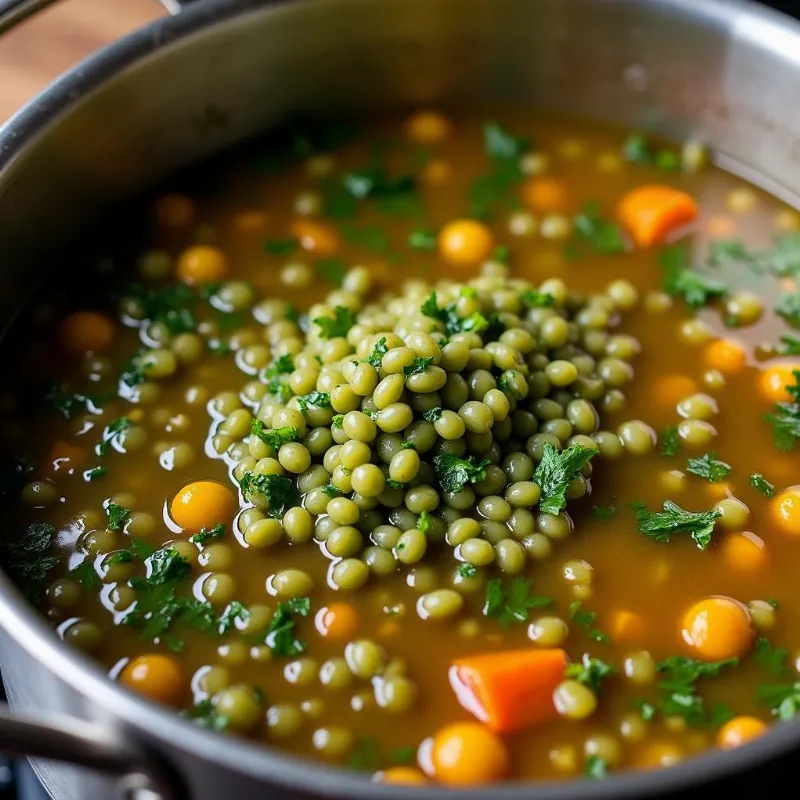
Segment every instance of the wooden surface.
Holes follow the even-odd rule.
[[[56,5],[41,13],[0,39],[0,123],[59,74],[92,52],[164,13],[157,0],[60,0]]]

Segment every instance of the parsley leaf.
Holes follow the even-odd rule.
[[[378,740],[373,737],[363,737],[357,741],[347,760],[347,766],[351,769],[373,772],[379,768],[381,763],[381,758]]]
[[[488,156],[494,159],[519,159],[528,149],[530,142],[527,137],[514,135],[494,121],[484,123],[483,130],[483,136],[484,148]]]
[[[326,495],[331,498],[343,496],[345,493],[337,487],[330,483],[319,488]]]
[[[613,518],[617,512],[616,508],[612,506],[594,506],[592,509],[593,516],[601,521],[607,521]]]
[[[415,375],[424,373],[429,366],[433,363],[435,357],[415,357],[411,364],[403,367],[403,374],[406,378]]]
[[[514,578],[504,590],[500,579],[493,579],[488,582],[487,587],[486,599],[483,611],[484,616],[497,619],[501,626],[506,627],[513,622],[523,623],[528,620],[529,609],[548,607],[554,604],[553,597],[532,595],[530,592],[532,584],[530,580],[521,578]]]
[[[667,457],[674,457],[680,449],[681,442],[676,425],[665,428],[660,438],[662,443],[661,450],[661,454]]]
[[[596,612],[582,610],[580,601],[573,601],[569,607],[569,617],[575,621],[586,632],[588,637],[594,641],[606,644],[610,642],[609,636],[602,631],[594,627],[594,623],[596,619]]]
[[[418,517],[416,529],[423,533],[427,533],[430,527],[430,515],[428,511],[422,511]]]
[[[800,354],[800,338],[792,334],[785,334],[780,337],[780,342],[775,348],[776,353],[783,355],[796,355]]]
[[[574,252],[576,248],[576,241],[585,243],[595,252],[599,254],[611,254],[624,252],[625,246],[620,226],[615,222],[604,219],[600,216],[598,203],[594,201],[586,202],[581,211],[573,218],[573,240],[568,248],[568,252]]]
[[[107,526],[109,530],[116,531],[121,531],[132,510],[111,502],[106,509],[108,520]]]
[[[308,394],[297,396],[298,407],[302,411],[306,411],[310,405],[317,408],[326,408],[331,407],[330,397],[327,392],[314,391]]]
[[[458,568],[458,573],[460,577],[467,578],[471,578],[477,576],[477,568],[473,564],[469,563],[462,563]]]
[[[89,482],[96,480],[104,476],[108,473],[108,468],[101,466],[96,466],[87,470],[83,472],[84,479]]]
[[[98,456],[104,456],[107,452],[109,447],[118,440],[119,435],[133,426],[133,421],[126,416],[110,421],[104,430],[101,443],[96,446],[96,452]]]
[[[632,703],[637,709],[641,717],[644,721],[651,721],[655,716],[658,710],[652,704],[644,700],[636,700]]]
[[[102,584],[93,564],[89,561],[85,560],[72,569],[69,574],[85,589],[90,590],[99,588]]]
[[[775,307],[775,313],[784,319],[790,325],[796,328],[800,328],[800,292],[795,292],[791,293],[783,293],[780,297]]]
[[[264,497],[267,503],[267,513],[273,518],[281,518],[288,509],[299,502],[298,492],[294,481],[287,477],[274,474],[257,474],[247,471],[238,482],[244,496],[258,495]]]
[[[540,510],[545,513],[556,515],[566,506],[566,500],[565,493],[570,483],[598,452],[593,449],[577,444],[571,446],[560,452],[551,443],[545,443],[543,448],[542,459],[538,465],[534,474],[534,480],[539,486],[541,490],[541,497],[539,503]]]
[[[277,358],[272,364],[264,369],[261,374],[262,381],[266,383],[268,392],[279,397],[283,402],[287,402],[292,396],[293,392],[287,383],[280,376],[293,372],[295,368],[292,356],[288,353]]]
[[[672,534],[677,533],[689,533],[701,550],[705,550],[711,541],[715,522],[721,515],[721,511],[714,509],[710,511],[700,512],[686,511],[672,501],[666,500],[663,504],[663,512],[651,512],[643,505],[638,506],[636,512],[638,530],[655,541],[666,543],[670,541]]]
[[[755,642],[755,650],[754,657],[756,662],[767,671],[776,676],[781,677],[787,677],[790,673],[788,663],[789,653],[784,647],[773,647],[769,640],[765,637],[758,637]]]
[[[615,668],[602,660],[592,657],[585,652],[580,663],[573,663],[568,666],[565,675],[566,678],[572,679],[589,687],[597,694],[604,680],[618,671]]]
[[[221,636],[229,632],[235,628],[235,623],[237,619],[241,620],[245,623],[250,617],[250,612],[240,601],[231,601],[225,609],[218,622],[218,631]]]
[[[555,299],[553,295],[535,290],[526,290],[520,293],[520,299],[526,308],[539,308],[550,307],[555,304]]]
[[[439,483],[444,491],[453,493],[461,491],[467,483],[475,484],[485,479],[486,475],[486,468],[491,462],[487,459],[475,463],[475,457],[471,455],[464,459],[452,454],[441,454],[434,457],[434,467]]]
[[[685,245],[675,245],[661,250],[657,259],[662,270],[662,286],[665,292],[673,296],[682,298],[690,308],[698,308],[706,305],[714,299],[724,297],[729,292],[726,285],[708,276],[693,270],[688,265],[688,253]]]
[[[342,337],[346,337],[350,329],[355,323],[355,315],[351,309],[343,306],[336,306],[334,309],[334,318],[325,316],[316,318],[312,321],[320,328],[320,338],[327,339]]]
[[[443,412],[442,408],[437,406],[423,413],[423,418],[425,421],[434,422],[442,417]]]
[[[679,656],[675,656],[657,664],[658,672],[667,673],[664,680],[658,682],[658,687],[661,697],[661,711],[666,716],[682,715],[690,725],[720,724],[732,716],[728,709],[718,704],[709,713],[702,698],[697,694],[695,684],[700,678],[718,675],[723,668],[739,665],[738,657],[715,662],[703,662]]]
[[[295,598],[288,601],[279,603],[267,629],[267,633],[265,643],[276,656],[292,656],[303,652],[305,648],[304,644],[295,637],[295,616],[309,616],[311,609],[311,603],[309,597]]]
[[[388,351],[388,347],[386,341],[386,337],[381,337],[376,343],[371,353],[366,360],[370,364],[377,370],[382,366],[382,358]]]
[[[794,370],[792,374],[795,382],[793,386],[785,386],[786,390],[792,398],[792,402],[779,402],[774,405],[773,411],[764,415],[764,420],[773,426],[773,439],[776,446],[780,451],[787,451],[795,448],[800,437],[800,371]]]
[[[782,721],[789,721],[794,719],[800,709],[800,682],[788,684],[771,684],[759,686],[757,690],[757,700],[770,707],[772,714],[776,716]]]
[[[211,528],[203,528],[196,534],[190,537],[190,541],[197,544],[204,545],[211,540],[224,537],[225,533],[225,527],[222,523],[218,523]]]
[[[216,731],[221,732],[226,730],[229,723],[229,719],[218,712],[210,699],[204,699],[181,714],[190,719],[200,726]]]
[[[715,452],[709,452],[698,458],[689,458],[687,466],[687,472],[705,479],[709,482],[718,482],[723,480],[732,474],[732,468],[725,462],[717,460]]]
[[[45,399],[50,407],[58,412],[67,419],[72,419],[79,414],[88,411],[98,410],[102,404],[100,398],[66,391],[63,384],[59,382],[54,382],[46,390]]]
[[[422,229],[418,229],[413,231],[409,234],[408,241],[409,246],[413,249],[432,252],[436,250],[437,246],[437,234],[433,231]]]
[[[132,284],[125,293],[137,298],[140,302],[146,319],[163,324],[172,336],[196,330],[197,322],[193,309],[198,299],[196,292],[184,284],[172,284],[156,288],[146,288],[140,284]]]
[[[302,441],[296,426],[287,426],[275,429],[267,429],[261,420],[254,418],[251,424],[251,434],[269,446],[276,452],[280,449],[283,444]]]
[[[38,600],[48,574],[59,564],[58,557],[46,555],[56,538],[56,528],[48,523],[34,523],[26,528],[24,535],[17,541],[3,543],[0,549],[3,565],[9,575],[25,592],[26,596],[34,602]]]
[[[759,473],[754,473],[750,475],[749,482],[752,487],[761,493],[768,497],[773,497],[775,490],[775,485],[768,481],[764,476]]]
[[[596,780],[602,780],[608,777],[608,765],[605,759],[596,754],[592,754],[587,757],[585,771],[586,777]]]
[[[489,329],[491,323],[479,312],[474,312],[465,318],[460,316],[457,312],[457,303],[452,303],[444,308],[438,306],[436,293],[434,290],[420,308],[422,314],[437,320],[443,324],[448,335],[452,336],[457,333],[470,332],[480,333]]]

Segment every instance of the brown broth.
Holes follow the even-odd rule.
[[[703,387],[704,347],[684,343],[679,332],[688,312],[678,300],[660,314],[639,307],[626,315],[620,328],[642,342],[623,412],[602,417],[601,430],[612,430],[628,419],[642,419],[659,431],[680,421],[674,407],[658,396],[659,377],[669,373],[689,376],[718,400],[720,412],[712,421],[717,433],[712,446],[666,458],[658,452],[595,462],[590,496],[567,507],[576,528],[544,561],[529,560],[523,575],[532,579],[535,593],[554,596],[557,606],[530,615],[566,615],[575,595],[563,575],[564,562],[582,558],[594,567],[593,594],[582,607],[597,613],[595,627],[605,630],[615,609],[634,609],[646,619],[646,631],[635,645],[593,642],[573,621],[564,647],[573,661],[588,652],[621,670],[604,683],[597,712],[586,721],[559,720],[506,737],[515,779],[563,778],[584,771],[584,741],[595,734],[611,734],[621,744],[620,770],[652,760],[653,743],[673,743],[680,758],[715,744],[714,727],[688,728],[655,718],[639,741],[624,738],[619,727],[638,699],[656,703],[657,689],[633,685],[621,672],[624,660],[631,651],[646,650],[657,660],[686,653],[678,632],[683,611],[705,595],[727,595],[744,603],[776,597],[780,604],[769,640],[794,654],[800,650],[800,591],[790,565],[798,556],[798,542],[774,529],[768,511],[769,500],[748,485],[748,475],[760,471],[780,489],[796,482],[795,455],[777,453],[763,415],[770,405],[757,393],[756,380],[763,356],[757,345],[776,340],[785,327],[770,311],[754,326],[729,331],[718,308],[699,312],[715,336],[732,336],[749,347],[749,364],[716,392]],[[188,677],[207,665],[226,665],[233,682],[260,686],[268,704],[325,700],[320,720],[308,719],[298,733],[275,744],[313,757],[312,733],[318,725],[335,724],[351,729],[358,739],[377,737],[382,753],[419,744],[447,722],[469,718],[449,686],[448,666],[455,657],[487,651],[532,647],[523,624],[504,628],[481,615],[485,592],[470,596],[457,620],[422,621],[414,611],[419,593],[407,584],[418,569],[401,567],[393,577],[376,577],[348,597],[361,611],[359,635],[381,642],[392,659],[402,659],[419,692],[415,708],[396,718],[369,702],[359,711],[359,696],[372,697],[370,682],[355,680],[349,689],[333,694],[316,680],[299,687],[284,679],[287,658],[257,663],[235,633],[221,639],[192,631],[180,632],[186,646],[179,657]],[[107,498],[123,492],[135,497],[135,510],[151,513],[160,523],[148,540],[156,545],[179,538],[160,522],[173,495],[190,480],[211,479],[229,483],[228,466],[209,449],[209,416],[204,403],[188,405],[184,397],[189,386],[238,391],[250,378],[237,369],[233,356],[206,354],[194,365],[182,366],[177,376],[160,382],[161,396],[143,410],[148,442],[140,451],[110,452],[101,460],[109,474],[89,483],[79,473],[58,481],[59,502],[47,508],[15,510],[19,526],[45,521],[57,526],[61,576],[82,560],[75,550],[82,528],[76,521],[87,508],[100,513]],[[602,171],[597,162],[618,153],[625,132],[572,120],[503,113],[500,118],[509,130],[532,135],[536,150],[551,158],[551,172],[569,186],[571,214],[592,198],[609,218],[622,193],[647,181],[679,186],[697,198],[702,211],[689,240],[697,261],[701,261],[720,217],[731,222],[731,236],[755,248],[768,246],[780,204],[756,188],[754,210],[741,216],[726,210],[726,196],[743,182],[710,166],[691,176],[623,162],[615,171]],[[315,185],[299,165],[280,173],[260,173],[252,167],[259,145],[171,182],[168,190],[188,193],[198,204],[199,235],[221,246],[231,257],[233,279],[252,281],[260,295],[284,297],[302,311],[331,291],[322,279],[302,290],[289,290],[279,284],[278,271],[288,257],[264,253],[264,238],[285,239],[292,216],[292,198]],[[708,510],[727,490],[750,506],[749,529],[765,540],[768,559],[763,569],[749,576],[732,573],[723,562],[718,546],[727,533],[718,529],[709,550],[701,551],[689,537],[676,535],[668,545],[651,541],[638,532],[631,503],[644,502],[653,510],[668,498],[691,510]],[[510,246],[512,273],[535,283],[557,276],[579,292],[600,292],[614,279],[627,278],[644,295],[661,287],[656,251],[638,250],[607,256],[589,253],[574,261],[564,256],[563,241],[509,235],[501,213],[492,224],[497,243]],[[44,288],[6,353],[6,373],[15,373],[7,402],[44,377],[66,380],[77,392],[94,390],[83,363],[65,362],[55,343],[53,323],[72,305],[96,307],[81,285]],[[315,632],[313,612],[343,596],[325,585],[329,562],[315,543],[248,550],[228,531],[237,599],[246,605],[274,602],[265,591],[266,578],[278,569],[299,566],[315,578],[312,617],[299,622],[299,634],[316,664],[342,653],[343,643],[330,643]],[[471,279],[479,271],[448,268],[434,254],[411,251],[405,241],[419,221],[362,209],[355,224],[382,227],[401,264],[345,241],[336,258],[375,269],[383,288],[397,287],[403,280]],[[149,218],[137,210],[97,246],[90,241],[80,259],[97,275],[99,296],[132,280],[136,254],[154,246],[174,255],[193,241],[193,232],[154,233]],[[432,149],[452,166],[452,181],[444,187],[420,189],[426,229],[465,214],[468,185],[486,170],[478,117],[458,118],[447,146]],[[114,397],[81,437],[82,417],[68,421],[54,414],[30,417],[19,403],[6,416],[7,450],[23,448],[38,478],[55,440],[96,442],[103,425],[134,408],[127,401]],[[68,612],[42,607],[61,630],[75,617],[94,621],[103,633],[95,656],[113,672],[132,656],[166,648],[144,641],[111,610],[111,583],[83,593],[79,605]],[[734,668],[697,684],[706,704],[722,701],[735,713],[770,720],[769,710],[755,700],[756,685],[775,681],[749,654]],[[712,450],[734,470],[724,487],[687,475],[684,491],[672,494],[663,488],[662,473],[685,468],[686,457]],[[364,167],[372,141],[398,137],[399,124],[391,120],[335,154],[337,171]],[[159,442],[188,442],[194,450],[193,462],[182,470],[164,471],[152,447]],[[723,279],[773,302],[778,288],[775,281],[738,268],[721,272]],[[115,375],[140,345],[136,329],[123,329],[108,357]],[[251,207],[267,210],[266,230],[245,235],[231,231],[232,216]],[[445,587],[454,566],[450,547],[430,550],[422,565],[436,567]],[[399,171],[414,163],[414,147],[396,145],[386,149],[390,165]],[[614,506],[618,512],[610,521],[597,520],[593,506]],[[458,624],[470,617],[477,621],[474,638],[461,636]],[[387,616],[384,608],[404,604],[404,616]],[[575,157],[564,157],[565,142],[581,145]],[[168,421],[184,414],[183,430]],[[182,705],[193,704],[188,682]]]

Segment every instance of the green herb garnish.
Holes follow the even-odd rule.
[[[106,507],[106,512],[108,520],[107,525],[108,529],[114,531],[118,531],[122,530],[126,521],[131,513],[131,509],[119,505],[112,502]]]
[[[69,574],[79,583],[81,587],[87,590],[93,590],[99,588],[102,584],[93,564],[89,561],[85,560],[72,569]]]
[[[452,493],[461,491],[465,485],[478,483],[486,478],[486,467],[492,463],[488,460],[483,460],[476,463],[475,457],[471,455],[464,459],[452,454],[441,454],[434,457],[434,467],[439,483],[444,491]]]
[[[538,465],[533,477],[535,482],[539,485],[541,492],[539,503],[540,510],[545,513],[556,515],[566,506],[566,500],[565,493],[571,481],[576,478],[593,457],[597,454],[597,450],[576,444],[571,446],[560,452],[551,443],[545,443],[543,448],[542,459]]]
[[[688,252],[685,245],[675,245],[661,249],[658,257],[659,265],[662,270],[662,289],[672,296],[682,298],[690,308],[699,308],[709,304],[712,300],[723,297],[728,294],[728,287],[723,283],[704,274],[691,269],[688,265]]]
[[[624,252],[625,246],[620,226],[615,222],[601,218],[599,211],[599,206],[594,200],[586,203],[581,211],[573,218],[573,234],[572,241],[568,245],[568,253],[579,251],[579,243],[587,244],[597,254],[611,254]]]
[[[580,663],[573,663],[568,666],[565,675],[566,678],[574,680],[587,686],[593,690],[597,694],[604,680],[618,671],[615,668],[600,659],[591,657],[588,653],[584,654]]]
[[[190,541],[197,544],[205,545],[208,541],[224,537],[225,533],[225,527],[222,523],[218,523],[211,528],[203,528],[196,534],[190,537]]]
[[[314,391],[306,395],[301,395],[297,396],[297,400],[298,406],[301,411],[306,411],[311,406],[318,408],[327,408],[331,407],[330,397],[327,392]]]
[[[586,762],[585,773],[586,777],[595,780],[602,780],[608,778],[608,764],[605,759],[596,754],[592,754],[587,757]]]
[[[658,671],[667,675],[659,684],[661,712],[666,716],[683,716],[689,725],[719,725],[730,719],[733,715],[724,705],[717,704],[708,711],[703,700],[696,692],[696,681],[703,677],[716,676],[724,668],[738,665],[738,658],[733,658],[716,662],[703,662],[679,656],[675,656],[657,664]]]
[[[655,541],[666,543],[670,541],[672,535],[676,533],[689,533],[701,550],[705,550],[711,542],[715,521],[722,515],[721,511],[714,509],[710,511],[700,512],[686,511],[672,501],[666,500],[663,504],[663,511],[651,512],[643,505],[638,506],[636,512],[638,530]]]
[[[469,563],[462,563],[458,568],[458,573],[460,577],[465,578],[471,578],[477,576],[477,568],[473,564]]]
[[[415,375],[424,373],[429,366],[433,363],[435,357],[415,357],[411,364],[403,367],[403,375],[407,378]]]
[[[355,315],[351,309],[343,306],[336,306],[334,310],[334,318],[325,316],[316,318],[312,321],[320,328],[320,337],[326,339],[346,337],[350,329],[355,323]]]
[[[410,233],[408,239],[408,244],[412,249],[430,252],[436,251],[437,246],[437,236],[436,232],[426,229],[417,229]]]
[[[274,474],[257,474],[247,471],[238,482],[244,496],[258,495],[264,497],[267,503],[267,513],[273,518],[281,518],[288,509],[299,502],[298,492],[295,483],[289,478]]]
[[[520,293],[520,299],[526,308],[539,308],[550,307],[554,305],[555,299],[553,295],[535,290],[526,290]]]
[[[554,605],[553,597],[532,595],[531,590],[532,584],[530,580],[521,578],[514,578],[504,590],[500,579],[493,579],[488,582],[487,587],[486,599],[483,611],[484,616],[497,619],[501,626],[506,627],[513,622],[522,623],[528,621],[528,613],[530,609],[548,607]]]
[[[251,424],[251,434],[269,446],[276,452],[280,450],[281,446],[287,443],[303,441],[295,426],[287,426],[275,429],[267,429],[261,420],[254,418]]]
[[[430,422],[434,422],[441,418],[443,413],[443,409],[437,406],[423,413],[423,420]]]
[[[4,543],[0,549],[3,566],[11,578],[24,590],[27,597],[34,602],[38,600],[48,574],[59,564],[58,557],[46,555],[56,539],[56,528],[48,523],[34,523],[26,528],[25,534],[17,541]]]
[[[613,518],[617,512],[616,508],[612,506],[594,506],[592,509],[592,513],[595,518],[601,521],[607,521]]]
[[[752,487],[761,493],[768,497],[773,497],[775,490],[775,485],[768,481],[764,476],[759,473],[752,473],[749,478],[749,482]]]
[[[800,682],[762,685],[757,688],[757,700],[770,708],[772,714],[782,721],[789,721],[794,719],[800,709]]]
[[[278,656],[292,656],[302,653],[306,646],[296,638],[295,627],[295,616],[307,617],[311,610],[311,603],[309,597],[302,598],[294,598],[288,601],[279,603],[267,629],[267,634],[265,642],[272,652]]]
[[[732,469],[730,465],[725,462],[717,460],[715,452],[709,452],[698,458],[689,458],[687,466],[687,472],[705,479],[709,482],[718,482],[723,480],[732,474]]]
[[[97,466],[87,470],[83,472],[84,479],[89,482],[96,480],[104,476],[108,473],[108,468],[101,466]]]
[[[299,245],[297,239],[293,238],[287,238],[285,239],[269,239],[264,242],[263,248],[266,253],[273,255],[290,255],[295,252]]]
[[[774,443],[779,450],[784,452],[795,448],[800,437],[800,371],[794,370],[792,374],[795,382],[794,386],[786,386],[786,390],[792,398],[792,402],[779,402],[774,405],[773,411],[764,415],[764,420],[772,426]]]
[[[778,302],[775,307],[775,313],[784,319],[790,325],[796,328],[800,328],[800,292],[794,292],[792,293],[785,293],[780,296]]]
[[[756,662],[767,671],[778,677],[785,677],[790,674],[789,663],[789,655],[788,650],[782,647],[774,647],[766,637],[758,637],[755,642],[755,648],[754,657]]]
[[[667,457],[674,457],[679,451],[681,446],[681,442],[677,427],[673,426],[666,427],[660,437],[661,443],[661,454]]]
[[[119,435],[130,428],[134,425],[133,421],[126,416],[110,421],[104,430],[101,443],[96,446],[96,452],[98,456],[103,456],[107,453],[109,446],[117,442]]]
[[[371,353],[366,360],[370,364],[377,370],[381,368],[383,356],[387,353],[389,348],[386,343],[386,337],[381,337],[375,345]]]
[[[606,644],[610,643],[610,637],[600,629],[593,627],[597,616],[595,612],[582,610],[582,603],[579,601],[573,601],[569,607],[569,617],[586,632],[587,636],[594,641]]]

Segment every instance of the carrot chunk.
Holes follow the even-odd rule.
[[[80,469],[86,462],[86,455],[85,451],[67,442],[60,440],[55,442],[50,452],[45,470],[47,478],[53,479],[58,477],[62,477],[75,471]]]
[[[662,184],[651,184],[638,187],[624,195],[618,206],[618,217],[639,247],[651,247],[661,242],[675,229],[694,220],[698,212],[697,203],[689,194]]]
[[[646,631],[647,626],[644,619],[640,614],[623,609],[619,609],[613,614],[610,627],[612,639],[616,642],[621,643],[629,643],[641,640]]]
[[[450,672],[450,679],[460,703],[495,732],[508,733],[534,726],[558,716],[552,698],[554,689],[563,679],[568,662],[565,651],[559,649],[508,651],[467,657],[453,662]]]

